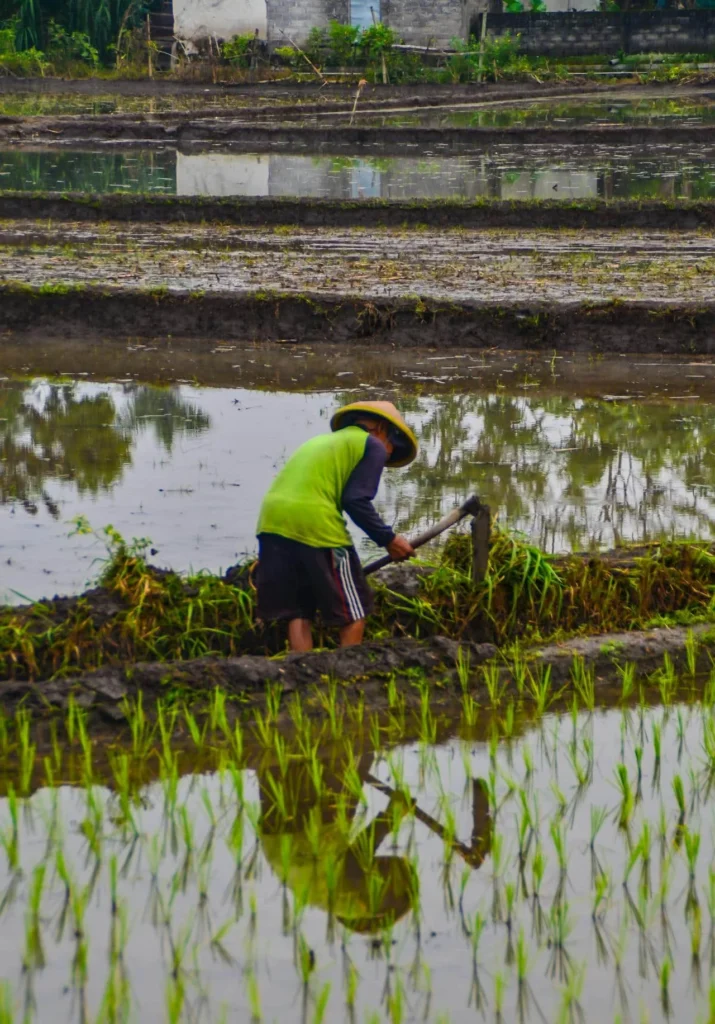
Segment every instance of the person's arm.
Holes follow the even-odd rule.
[[[386,547],[395,539],[395,533],[381,518],[374,507],[373,502],[387,458],[387,450],[375,437],[368,436],[363,457],[350,475],[342,495],[342,508],[358,528],[362,530],[379,546]]]

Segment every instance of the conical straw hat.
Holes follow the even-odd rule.
[[[403,443],[397,444],[387,463],[392,468],[406,466],[414,460],[418,451],[418,442],[413,432],[406,423],[393,403],[386,401],[362,401],[350,404],[337,410],[331,420],[331,427],[333,431],[339,430],[346,425],[345,420],[353,419],[351,414],[362,413],[382,419],[398,429]]]

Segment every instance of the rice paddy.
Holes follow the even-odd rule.
[[[94,733],[83,710],[72,703],[60,718],[35,723],[23,711],[0,727],[3,798],[0,802],[0,941],[3,951],[2,1020],[166,1021],[461,1021],[465,1019],[575,1021],[668,1020],[677,1011],[687,1021],[712,1021],[711,963],[715,950],[715,876],[712,868],[713,682],[683,678],[666,705],[652,706],[624,683],[625,704],[602,709],[586,685],[573,686],[566,709],[558,711],[520,700],[477,702],[466,673],[461,717],[444,719],[422,697],[418,712],[407,712],[399,690],[388,686],[389,706],[380,717],[332,686],[323,697],[269,694],[265,712],[247,721],[217,693],[203,712],[168,699],[150,716],[138,701],[128,708],[125,735]],[[428,694],[417,677],[411,687]]]
[[[182,337],[181,313],[154,336],[71,337],[65,322],[3,334],[0,406],[0,1024],[133,1024],[138,1021],[393,1024],[656,1022],[715,1024],[715,668],[715,581],[712,386],[708,341],[697,334],[670,360],[641,353],[671,350],[672,321],[657,316],[624,356],[565,357],[536,335],[543,302],[652,301],[695,321],[709,298],[713,246],[683,206],[683,231],[611,232],[363,229],[356,225],[240,230],[227,224],[127,225],[26,221],[2,222],[8,282],[40,285],[77,303],[76,282],[152,291],[175,316],[180,295],[296,294],[404,298],[416,306],[404,352],[368,318],[346,353],[301,334],[303,321],[228,342],[208,316],[200,338]],[[466,128],[544,126],[544,145],[401,157],[371,149],[236,153],[142,136],[98,150],[100,138],[34,148],[31,123],[0,157],[0,189],[256,196],[554,199],[641,197],[659,201],[711,198],[715,187],[708,145],[667,142],[644,151],[619,130],[601,148],[549,143],[550,128],[640,126],[656,141],[673,127],[707,134],[714,107],[703,94],[635,99],[453,111],[358,111],[355,126]],[[494,511],[485,576],[474,571],[470,537],[457,532],[417,563],[378,576],[365,647],[339,651],[330,632],[317,629],[318,653],[285,658],[286,635],[255,618],[254,531],[258,502],[277,469],[298,443],[324,430],[335,404],[365,396],[395,398],[420,437],[421,455],[406,471],[386,476],[376,506],[401,531],[411,533],[476,491]],[[241,120],[238,97],[119,97],[9,96],[0,105],[9,115],[104,114],[127,113],[215,112],[214,127]],[[510,349],[536,337],[538,354],[494,353],[495,337],[477,323],[438,351],[425,349],[422,312],[463,294],[523,305]],[[338,130],[346,114],[317,109],[290,113],[293,123]],[[592,344],[577,333],[558,339],[565,351]],[[276,109],[264,118],[291,127]]]

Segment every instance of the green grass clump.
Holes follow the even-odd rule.
[[[229,656],[263,648],[254,639],[254,591],[231,585],[220,578],[205,573],[187,577],[153,569],[136,548],[126,545],[118,535],[110,534],[111,556],[99,581],[99,588],[75,599],[39,602],[26,608],[0,610],[0,678],[39,679],[87,670],[109,663],[197,658],[209,654]]]
[[[658,623],[703,620],[712,615],[715,580],[715,557],[704,543],[673,542],[638,551],[632,558],[566,556],[558,559],[501,530],[493,532],[488,572],[483,582],[473,582],[470,537],[456,534],[447,542],[439,564],[418,574],[418,594],[408,597],[376,582],[376,610],[369,622],[368,637],[444,635],[455,639],[492,640],[500,644],[646,627]],[[229,581],[206,573],[186,577],[152,568],[143,557],[142,541],[130,546],[108,527],[110,556],[97,588],[77,598],[40,602],[28,607],[0,609],[0,679],[44,679],[94,669],[106,664],[280,652],[285,644],[283,633],[255,621],[255,592],[248,564]]]
[[[408,598],[381,587],[378,591],[378,624],[384,631],[395,632],[395,623],[406,632],[416,627],[420,635],[442,634],[459,639],[492,639],[501,644],[520,639],[540,640],[565,634],[590,633],[646,628],[658,620],[705,618],[712,612],[715,589],[715,557],[705,543],[672,542],[636,550],[632,558],[571,555],[557,558],[499,529],[492,536],[488,571],[484,582],[475,585],[471,575],[471,544],[469,536],[455,533],[446,544],[439,566],[421,578],[418,596]]]

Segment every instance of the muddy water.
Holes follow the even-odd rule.
[[[98,529],[110,523],[127,537],[150,537],[154,562],[174,568],[219,571],[255,548],[254,531],[260,500],[277,469],[302,441],[326,429],[331,410],[358,395],[383,395],[386,386],[370,387],[353,371],[345,371],[333,390],[314,393],[178,385],[161,388],[128,381],[112,383],[6,379],[0,383],[0,600],[12,601],[80,590],[96,571],[105,549],[97,537],[69,536],[73,518],[82,514]],[[697,386],[709,372],[700,367],[681,367],[679,386],[652,402],[625,394],[583,399],[565,395],[541,396],[535,378],[502,375],[508,386],[429,394],[432,380],[465,374],[460,356],[437,357],[418,355],[408,377],[421,394],[397,397],[422,441],[420,457],[408,470],[385,474],[377,503],[386,519],[404,532],[418,527],[477,490],[505,525],[523,532],[548,550],[558,551],[673,535],[711,537],[715,524],[715,422],[710,404],[697,398]],[[363,556],[370,554],[369,542],[358,539]]]
[[[44,1022],[107,1019],[213,1021],[469,1021],[561,1021],[662,1020],[707,1021],[713,942],[711,783],[712,720],[710,707],[676,707],[546,717],[534,728],[511,717],[510,736],[490,748],[488,714],[482,710],[474,738],[402,743],[381,752],[354,730],[311,767],[297,752],[281,770],[270,752],[234,764],[228,754],[225,771],[157,781],[122,799],[104,786],[40,788],[13,813],[7,797],[0,800],[0,827],[10,850],[0,864],[0,939],[6,1000],[20,1020]],[[625,797],[616,784],[616,765],[623,765]],[[114,1008],[115,1018],[98,1015],[103,999]],[[67,752],[59,749],[57,771],[66,765]],[[682,813],[674,794],[682,788]]]
[[[497,105],[481,109],[450,109],[407,112],[390,116],[377,111],[371,114],[366,112],[357,122],[366,124],[417,125],[436,127],[496,127],[537,126],[574,127],[589,125],[611,125],[618,124],[671,126],[675,124],[697,125],[712,122],[715,117],[715,102],[707,97],[704,102],[649,98],[636,101],[605,99],[587,102],[537,103],[522,106],[510,105]]]
[[[710,92],[700,93],[697,98],[645,96],[631,100],[617,95],[581,102],[570,100],[543,102],[494,101],[484,100],[478,103],[458,103],[455,107],[442,101],[437,109],[405,110],[411,90],[407,89],[405,102],[397,99],[391,104],[396,110],[358,110],[354,123],[397,125],[429,125],[447,127],[508,127],[520,125],[560,125],[573,127],[590,124],[703,124],[715,119],[715,100]],[[110,93],[93,95],[61,92],[39,93],[7,92],[0,95],[0,115],[25,117],[55,115],[160,114],[168,112],[192,112],[225,114],[235,110],[238,116],[247,108],[255,109],[265,105],[273,108],[265,115],[273,120],[281,120],[281,114],[275,110],[282,105],[305,105],[309,107],[332,100],[330,96],[292,94],[259,96],[232,94],[220,95],[207,89],[205,93],[146,96]],[[353,102],[344,98],[347,113],[326,111],[316,113],[319,119],[345,121]]]
[[[580,150],[574,147],[518,147],[503,145],[481,154],[447,157],[432,154],[400,158],[366,158],[276,153],[244,154],[213,152],[192,154],[170,151],[95,152],[78,150],[0,151],[0,188],[25,191],[134,192],[220,196],[300,196],[337,199],[498,198],[509,200],[615,198],[703,199],[715,197],[715,157],[677,146],[661,147],[645,155],[627,147]]]

